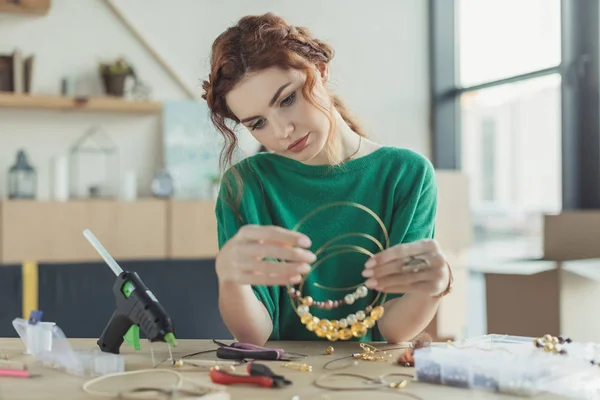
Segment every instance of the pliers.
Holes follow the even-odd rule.
[[[253,359],[254,360],[266,360],[289,361],[293,358],[301,358],[307,356],[303,354],[293,353],[287,353],[282,349],[277,349],[262,347],[247,343],[235,342],[229,345],[213,340],[213,342],[220,346],[217,350],[217,357],[222,359],[239,360]]]
[[[287,386],[292,384],[291,380],[287,380],[284,376],[275,374],[271,369],[264,365],[252,362],[247,364],[247,371],[249,375],[239,375],[226,372],[218,368],[211,369],[210,373],[210,377],[213,383],[225,385],[240,384],[248,384],[261,386],[267,388],[278,388]]]

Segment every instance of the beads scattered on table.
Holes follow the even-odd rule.
[[[283,367],[287,368],[301,371],[306,372],[312,372],[312,366],[304,363],[287,362],[283,364]]]
[[[385,362],[390,361],[394,356],[386,351],[380,350],[373,346],[366,343],[361,343],[360,346],[364,351],[361,353],[355,353],[352,355],[354,359],[358,360],[358,359],[362,360],[371,361],[381,361]]]
[[[389,387],[395,389],[401,389],[405,388],[408,384],[409,383],[408,380],[404,380],[397,382],[393,382],[389,384]]]
[[[555,337],[547,334],[542,337],[534,339],[534,343],[537,348],[543,348],[545,352],[557,354],[566,354],[566,350],[562,347],[566,343],[571,343],[571,339],[560,336]]]
[[[414,359],[413,350],[411,347],[410,349],[406,349],[403,353],[398,356],[397,361],[398,364],[405,367],[413,367],[414,365]]]
[[[326,349],[325,353],[328,355],[333,355],[335,350],[333,346],[328,346]]]

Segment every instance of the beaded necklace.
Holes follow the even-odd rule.
[[[352,202],[333,202],[317,208],[309,213],[300,220],[292,230],[297,231],[311,218],[317,214],[332,207],[349,206],[357,208],[366,212],[377,221],[383,232],[385,239],[385,245],[372,236],[364,233],[352,233],[342,234],[329,240],[314,253],[317,257],[327,250],[337,250],[316,261],[311,267],[310,271],[305,275],[297,288],[293,285],[287,285],[288,292],[291,303],[305,328],[321,338],[326,338],[330,341],[347,340],[364,336],[369,330],[375,326],[377,320],[381,319],[384,313],[383,305],[376,305],[385,303],[386,294],[378,292],[373,301],[363,310],[358,311],[338,320],[320,319],[310,313],[311,307],[327,310],[331,310],[345,304],[352,305],[357,300],[368,296],[368,288],[362,283],[353,286],[342,288],[331,288],[315,283],[316,287],[337,291],[353,291],[335,300],[316,301],[311,297],[302,295],[305,281],[308,276],[326,260],[339,254],[355,252],[365,254],[372,257],[374,254],[363,247],[347,244],[334,245],[334,243],[344,238],[355,236],[363,237],[375,243],[381,251],[389,247],[389,237],[388,232],[381,218],[370,209],[360,204]]]

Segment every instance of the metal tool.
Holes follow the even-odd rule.
[[[83,233],[88,240],[116,275],[117,279],[113,287],[117,308],[114,312],[97,343],[102,351],[117,354],[124,340],[131,344],[139,350],[139,328],[146,336],[150,342],[163,341],[172,346],[176,346],[173,326],[169,316],[153,294],[144,284],[137,273],[123,270],[93,234],[90,230],[86,229]]]
[[[247,367],[247,371],[249,375],[241,375],[228,373],[218,368],[213,368],[210,372],[210,377],[213,383],[225,385],[240,384],[258,385],[267,388],[278,388],[287,386],[292,384],[291,380],[287,380],[284,376],[275,374],[271,369],[264,365],[255,363],[249,363]]]
[[[282,349],[279,349],[263,347],[247,343],[235,342],[230,345],[213,340],[213,342],[220,346],[217,350],[217,357],[222,359],[239,360],[246,360],[250,359],[255,360],[266,360],[289,361],[296,358],[303,358],[307,356],[303,354],[286,352]]]

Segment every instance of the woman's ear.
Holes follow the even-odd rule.
[[[328,82],[329,74],[328,64],[321,62],[320,62],[316,64],[316,68],[317,68],[320,74],[323,84],[325,84]]]

